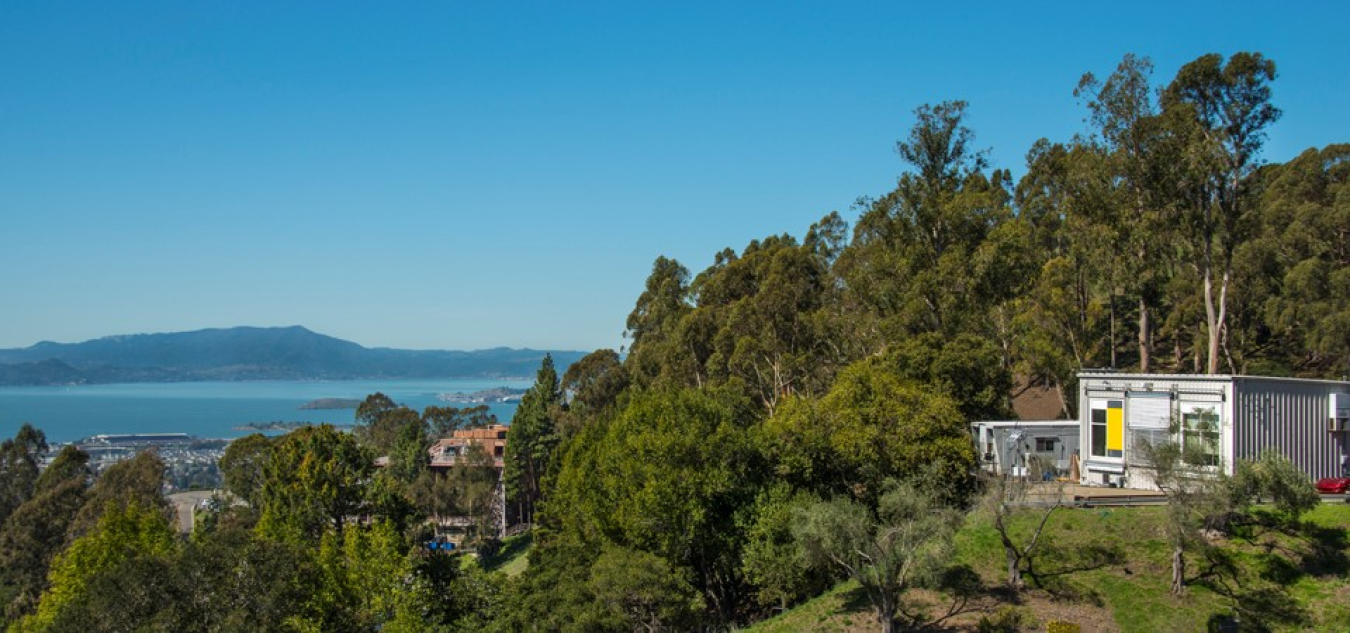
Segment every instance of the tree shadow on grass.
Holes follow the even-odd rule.
[[[1278,534],[1284,538],[1268,538],[1259,542],[1254,538],[1247,539],[1248,544],[1261,549],[1257,556],[1257,570],[1261,579],[1281,585],[1290,585],[1307,576],[1320,577],[1343,577],[1350,574],[1350,558],[1346,554],[1348,543],[1345,529],[1327,528],[1311,524],[1270,526],[1267,535]]]
[[[1230,592],[1216,588],[1217,592],[1227,596],[1233,606],[1230,613],[1216,613],[1211,615],[1208,622],[1208,631],[1261,632],[1282,628],[1298,627],[1310,623],[1309,615],[1305,608],[1282,587],[1261,587],[1256,588],[1237,588]]]
[[[1347,531],[1343,528],[1331,528],[1308,524],[1304,524],[1300,530],[1310,545],[1310,551],[1301,559],[1299,567],[1304,573],[1315,576],[1343,576],[1350,575],[1350,558],[1345,553],[1350,544],[1347,540]]]
[[[1124,561],[1124,555],[1120,548],[1113,544],[1088,544],[1076,548],[1071,551],[1052,550],[1045,553],[1042,557],[1055,564],[1049,569],[1029,569],[1026,575],[1034,585],[1044,590],[1055,598],[1089,603],[1099,607],[1104,605],[1104,601],[1099,591],[1084,587],[1071,581],[1074,574],[1122,565]]]
[[[862,611],[871,613],[873,606],[864,590],[860,587],[854,587],[841,595],[842,607],[849,612],[855,612]]]
[[[1276,627],[1303,626],[1309,622],[1309,613],[1288,590],[1289,583],[1304,575],[1297,565],[1269,550],[1258,559],[1258,581],[1254,582],[1238,563],[1233,553],[1212,547],[1206,554],[1206,567],[1193,583],[1205,587],[1226,598],[1230,605],[1231,614],[1216,613],[1209,618],[1210,631],[1269,631]]]
[[[1263,547],[1268,555],[1282,554],[1295,568],[1272,570],[1273,574],[1295,574],[1286,578],[1293,581],[1303,575],[1320,576],[1344,576],[1350,574],[1350,558],[1346,554],[1346,549],[1350,546],[1345,529],[1340,527],[1324,527],[1309,522],[1291,521],[1286,517],[1272,512],[1257,510],[1243,527],[1242,538],[1250,544]],[[1278,539],[1270,539],[1260,542],[1259,536],[1268,534],[1278,534],[1293,542],[1286,546]]]

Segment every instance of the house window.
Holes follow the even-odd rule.
[[[1149,460],[1151,449],[1174,441],[1175,431],[1172,413],[1172,400],[1168,394],[1134,394],[1130,397],[1127,424],[1129,436],[1129,446],[1134,452],[1130,460],[1139,463],[1145,463]]]
[[[1131,440],[1130,446],[1133,452],[1131,460],[1141,463],[1147,463],[1149,459],[1149,451],[1168,443],[1174,442],[1172,433],[1167,429],[1153,429],[1149,428],[1139,429],[1130,428]]]
[[[1098,457],[1119,458],[1123,457],[1124,432],[1123,400],[1093,401],[1090,412],[1090,436],[1091,456]]]
[[[1056,438],[1052,437],[1037,437],[1035,440],[1035,448],[1036,452],[1052,452],[1055,450],[1056,442]]]
[[[1219,466],[1221,428],[1220,417],[1214,406],[1205,407],[1192,405],[1184,408],[1181,416],[1182,446],[1187,462],[1193,465],[1206,466]]]

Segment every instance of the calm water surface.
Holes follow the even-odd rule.
[[[528,388],[531,381],[513,380],[409,380],[405,379],[314,382],[278,381],[252,382],[147,383],[79,386],[0,387],[0,438],[10,438],[25,421],[44,431],[50,442],[71,441],[99,433],[181,432],[208,438],[234,438],[252,432],[233,428],[242,424],[274,421],[351,424],[354,410],[299,410],[300,406],[319,398],[361,398],[378,391],[418,411],[429,405],[462,406],[438,401],[439,393],[470,392],[496,387]],[[503,423],[509,423],[517,404],[491,404],[492,410]]]

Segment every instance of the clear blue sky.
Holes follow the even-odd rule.
[[[1084,110],[1071,93],[1083,71],[1107,75],[1127,52],[1151,56],[1162,84],[1185,62],[1207,52],[1261,51],[1278,62],[1275,102],[1285,113],[1270,135],[1264,158],[1282,162],[1311,146],[1350,141],[1350,39],[1343,35],[1350,13],[1345,2],[1308,2],[1290,10],[1273,3],[951,3],[844,3],[456,2],[407,3],[175,2],[7,2],[0,11],[0,347],[208,327],[297,324],[369,346],[470,349],[497,346],[586,349],[621,346],[625,319],[657,255],[673,256],[695,272],[710,264],[714,251],[773,233],[803,234],[810,223],[834,209],[854,221],[853,200],[889,191],[903,167],[892,146],[910,127],[915,106],[959,98],[971,102],[970,123],[995,165],[1022,174],[1025,151],[1040,137],[1064,141],[1083,129]]]

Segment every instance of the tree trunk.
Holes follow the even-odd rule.
[[[1139,300],[1139,322],[1138,329],[1139,359],[1140,373],[1149,373],[1150,369],[1151,342],[1148,304],[1142,295]]]
[[[1002,520],[1007,507],[1001,504],[994,515],[994,528],[998,532],[1005,554],[1008,572],[1008,586],[1015,590],[1020,589],[1022,585],[1020,570],[1020,553],[1008,536],[1008,529]],[[1005,480],[1004,486],[1012,485]]]
[[[1201,347],[1199,339],[1199,334],[1198,331],[1192,345],[1193,351],[1192,358],[1193,369],[1192,373],[1199,374],[1201,370]]]
[[[1115,294],[1113,289],[1109,297],[1109,302],[1110,360],[1110,367],[1113,369],[1117,368],[1117,346],[1116,317],[1114,300]]]
[[[892,633],[896,630],[893,609],[886,609],[878,608],[877,616],[881,626],[882,633]]]
[[[1212,374],[1218,373],[1220,357],[1220,346],[1225,331],[1226,315],[1226,300],[1230,277],[1229,271],[1225,269],[1220,285],[1218,304],[1218,312],[1215,324],[1210,334],[1209,347],[1209,364],[1207,373]]]
[[[1185,565],[1183,549],[1178,547],[1173,549],[1172,564],[1172,568],[1173,574],[1171,588],[1172,595],[1181,595],[1184,590],[1184,584]]]

